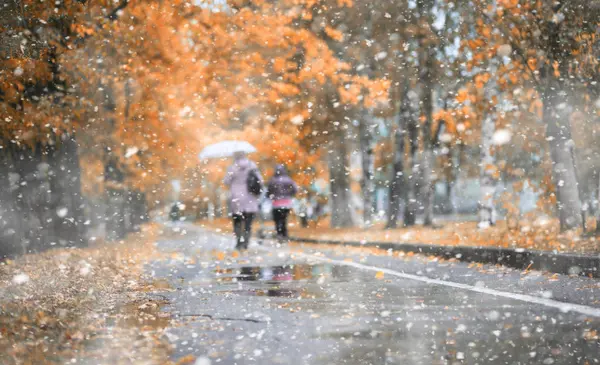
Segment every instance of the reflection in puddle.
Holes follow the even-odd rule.
[[[290,281],[309,280],[314,279],[318,280],[322,278],[333,277],[337,277],[341,275],[340,268],[332,265],[324,264],[313,265],[303,264],[297,264],[293,265],[289,265],[265,267],[253,266],[255,267],[228,268],[215,270],[218,282],[239,281],[270,281],[275,282]]]
[[[299,296],[302,297],[301,293],[306,291],[304,290],[298,291],[298,290],[287,288],[271,288],[269,289],[259,289],[245,290],[231,291],[240,294],[245,294],[243,295],[259,296],[278,297],[285,298],[294,298]]]
[[[259,287],[246,288],[234,290],[227,290],[227,292],[244,295],[289,298],[316,298],[315,293],[310,293],[304,284],[297,285],[293,283],[305,282],[321,284],[329,279],[344,277],[348,275],[347,268],[343,267],[325,264],[318,264],[314,265],[304,264],[296,264],[292,265],[270,266],[262,267],[258,266],[233,268],[222,268],[215,270],[216,276],[216,281],[220,283],[249,282],[255,282]]]

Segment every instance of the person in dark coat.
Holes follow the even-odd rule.
[[[272,213],[275,224],[277,235],[280,240],[284,240],[288,238],[287,219],[293,205],[293,197],[296,195],[298,188],[295,182],[290,178],[286,169],[283,165],[277,165],[274,176],[269,182],[267,188],[267,196],[272,202]]]
[[[181,212],[180,205],[179,201],[172,206],[172,207],[169,214],[171,221],[176,222],[180,221],[181,217]]]

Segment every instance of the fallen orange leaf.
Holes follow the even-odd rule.
[[[179,365],[191,364],[195,362],[196,360],[195,356],[191,355],[186,355],[178,360],[176,364]]]

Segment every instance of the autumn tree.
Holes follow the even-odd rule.
[[[546,126],[546,137],[549,146],[558,215],[563,229],[575,228],[581,225],[581,202],[578,189],[578,180],[572,150],[573,146],[570,123],[574,102],[582,96],[589,100],[589,96],[597,92],[597,84],[592,81],[598,78],[597,58],[598,50],[595,46],[595,34],[600,12],[600,7],[595,2],[581,1],[559,1],[555,2],[506,0],[488,4],[482,1],[475,1],[470,3],[477,11],[479,33],[486,43],[492,40],[496,46],[507,48],[511,62],[504,67],[499,67],[498,73],[510,75],[510,86],[513,90],[519,88],[530,88],[536,91],[536,97],[528,102],[541,103],[542,117]],[[473,49],[474,54],[478,55],[478,49]]]
[[[3,119],[0,135],[0,180],[3,187],[0,199],[2,222],[1,254],[11,254],[45,248],[55,245],[74,245],[83,243],[83,220],[80,187],[80,168],[77,155],[79,147],[75,137],[80,120],[71,106],[73,88],[65,80],[60,66],[60,58],[79,38],[73,28],[83,21],[83,4],[69,0],[52,7],[40,2],[25,1],[4,2],[0,20],[0,76],[0,108]]]
[[[107,204],[118,211],[108,213],[119,226],[146,214],[145,202],[148,193],[156,194],[168,179],[165,172],[179,165],[176,158],[187,135],[176,132],[183,122],[177,116],[188,97],[177,91],[188,90],[180,87],[194,72],[191,49],[178,31],[185,29],[186,3],[173,1],[168,6],[159,2],[131,3],[96,2],[87,4],[75,1],[62,2],[56,6],[24,1],[7,4],[2,14],[2,82],[0,105],[6,118],[2,130],[2,162],[7,168],[2,170],[2,180],[16,187],[2,193],[3,207],[10,207],[4,216],[3,231],[11,235],[3,246],[10,252],[20,251],[14,247],[43,248],[55,243],[70,244],[83,241],[83,203],[80,191],[80,156],[86,170],[101,172],[101,179],[91,178],[92,183],[102,185],[100,189],[90,188],[85,191],[109,191],[109,199],[118,195],[119,204]],[[102,165],[101,170],[95,170],[96,160]],[[161,28],[152,26],[165,22]],[[124,235],[121,228],[117,236]]]
[[[206,92],[219,91],[212,100],[217,104],[223,102],[223,96],[234,89],[240,102],[223,114],[225,118],[239,120],[239,127],[249,124],[244,111],[250,109],[262,116],[256,123],[257,127],[269,123],[279,130],[297,137],[309,152],[323,150],[330,160],[331,200],[334,226],[348,226],[354,223],[347,170],[348,166],[348,153],[345,141],[352,125],[350,117],[350,106],[359,102],[374,103],[377,98],[385,97],[387,87],[351,70],[350,64],[342,60],[343,33],[328,24],[326,15],[334,13],[328,6],[339,8],[347,6],[347,2],[297,2],[279,1],[274,4],[254,3],[231,3],[236,12],[229,13],[225,12],[203,19],[202,24],[211,24],[200,31],[218,36],[226,34],[237,40],[212,50],[208,44],[206,55],[216,54],[219,62],[227,63],[226,73],[220,68],[212,74],[220,76],[218,85],[210,85]],[[229,20],[220,24],[214,24],[220,16]],[[264,26],[269,26],[270,32],[261,31]]]

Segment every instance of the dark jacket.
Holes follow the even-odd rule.
[[[289,176],[286,169],[283,165],[278,165],[275,170],[275,174],[268,184],[267,189],[267,197],[273,201],[273,206],[276,208],[291,208],[292,204],[292,198],[296,195],[298,188],[296,184]]]

